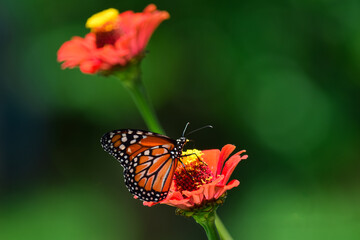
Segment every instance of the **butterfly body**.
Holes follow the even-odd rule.
[[[166,197],[171,185],[172,179],[179,160],[182,154],[183,148],[187,140],[184,136],[176,140],[163,135],[143,130],[129,129],[120,129],[105,134],[101,139],[101,144],[104,150],[117,159],[124,168],[124,181],[129,191],[141,200],[146,201],[158,202]]]

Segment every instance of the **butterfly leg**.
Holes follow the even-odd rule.
[[[185,164],[181,161],[181,157],[179,160],[183,167],[187,175],[192,179],[193,179],[193,177],[187,170]]]
[[[192,154],[182,155],[179,159],[179,160],[183,167],[187,175],[192,179],[193,179],[193,177],[186,169],[185,164],[181,161],[181,157],[185,157],[189,156],[196,155],[196,156],[198,160],[206,165],[208,165],[207,163],[202,160],[201,159],[196,153],[190,153]]]

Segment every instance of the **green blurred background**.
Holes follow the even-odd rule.
[[[314,239],[360,239],[360,107],[360,4],[359,0],[275,1],[162,1],[153,2],[161,9],[169,11],[172,18],[159,26],[148,46],[149,53],[143,62],[143,78],[162,124],[168,135],[174,138],[179,137],[186,122],[190,120],[192,129],[211,123],[215,129],[201,131],[191,136],[194,142],[188,145],[201,149],[219,148],[228,143],[236,144],[238,150],[246,149],[250,159],[240,163],[232,177],[241,180],[241,186],[229,192],[227,202],[217,211],[235,239],[251,240]],[[81,74],[78,69],[62,70],[56,60],[56,53],[61,44],[75,35],[84,36],[87,31],[84,27],[86,19],[94,13],[110,7],[123,11],[130,9],[140,12],[150,2],[140,1],[87,0],[33,1],[2,1],[0,11],[1,70],[0,95],[0,240],[37,239],[113,240],[118,239],[206,239],[202,228],[192,220],[174,215],[174,208],[166,206],[144,207],[140,201],[134,200],[124,185],[121,166],[100,147],[99,140],[103,133],[118,128],[146,128],[129,95],[116,79]]]

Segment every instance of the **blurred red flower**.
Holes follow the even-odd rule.
[[[143,12],[135,13],[132,11],[127,11],[120,13],[115,9],[108,9],[94,15],[87,20],[86,27],[91,28],[91,32],[86,35],[85,38],[79,37],[74,37],[69,41],[65,42],[58,51],[57,56],[57,60],[63,63],[61,68],[73,68],[79,66],[82,72],[92,74],[102,71],[109,71],[116,67],[121,67],[127,65],[130,61],[142,58],[144,50],[152,34],[161,22],[169,18],[169,13],[165,11],[159,11],[154,4],[150,4],[145,8]]]
[[[181,159],[184,165],[179,164],[176,170],[174,177],[173,182],[167,197],[163,200],[159,202],[143,202],[144,205],[150,207],[158,203],[173,206],[183,210],[191,210],[191,209],[203,206],[207,203],[214,201],[223,195],[226,191],[238,186],[241,183],[236,179],[228,182],[231,175],[238,163],[243,159],[247,159],[247,155],[240,156],[245,150],[236,153],[226,160],[235,149],[234,145],[228,144],[223,147],[221,151],[217,149],[200,151],[196,150],[185,151],[183,155],[190,155]]]

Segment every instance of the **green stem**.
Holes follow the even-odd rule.
[[[233,240],[233,239],[228,231],[217,214],[216,212],[215,214],[215,224],[219,233],[221,239],[224,240]]]
[[[146,92],[146,90],[141,80],[140,62],[132,64],[122,71],[114,72],[113,75],[120,79],[124,85],[129,91],[135,103],[147,126],[150,131],[162,134],[166,134],[165,133],[160,124],[152,107]]]
[[[216,228],[215,221],[215,211],[210,211],[212,212],[208,212],[205,214],[194,214],[193,217],[197,223],[199,223],[204,229],[208,238],[208,240],[220,240],[220,238]]]
[[[147,96],[145,89],[141,81],[139,81],[135,84],[131,86],[127,86],[127,88],[130,92],[135,103],[138,108],[139,111],[148,127],[150,131],[162,134],[165,134],[163,129],[162,128],[148,99]]]

